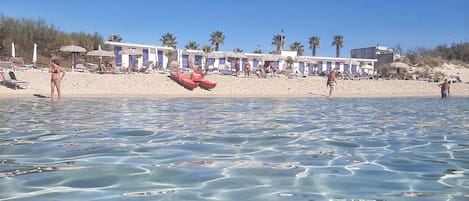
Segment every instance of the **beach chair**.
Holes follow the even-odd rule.
[[[17,80],[16,76],[13,71],[10,71],[9,74],[5,74],[5,72],[0,72],[1,84],[7,87],[14,88],[16,91],[19,87],[20,88],[24,89],[28,87],[29,83],[29,82],[24,81],[20,80]]]
[[[86,68],[84,65],[85,64],[78,63],[80,64],[76,64],[74,70],[76,72],[85,72]]]
[[[20,87],[26,89],[29,84],[29,82],[21,80],[18,80],[14,72],[12,71],[10,71],[7,77],[9,76],[10,80],[13,80],[11,81],[16,82],[16,86],[14,87]]]

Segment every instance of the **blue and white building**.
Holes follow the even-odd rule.
[[[136,66],[141,67],[145,64],[152,63],[165,69],[168,68],[168,52],[172,52],[173,57],[172,60],[178,62],[180,67],[190,69],[196,66],[204,67],[205,66],[212,70],[233,70],[236,59],[240,59],[242,67],[248,61],[254,70],[268,62],[274,62],[274,67],[280,70],[288,68],[287,61],[291,58],[293,62],[292,67],[292,72],[300,74],[309,75],[321,74],[335,68],[340,72],[354,75],[357,74],[374,74],[374,66],[378,59],[352,58],[322,57],[304,56],[297,56],[296,51],[281,51],[281,54],[266,54],[244,53],[217,51],[206,53],[200,50],[184,50],[161,46],[127,43],[106,41],[105,43],[113,47],[116,58],[116,67],[125,67]],[[136,50],[134,51],[125,51],[127,50]]]

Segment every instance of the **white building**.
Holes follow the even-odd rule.
[[[135,65],[140,67],[147,63],[152,63],[163,68],[167,68],[168,60],[167,53],[172,52],[173,56],[173,60],[178,62],[181,68],[194,68],[195,66],[206,67],[212,70],[233,70],[236,59],[240,59],[242,67],[247,61],[255,71],[258,67],[266,65],[268,63],[273,62],[275,69],[282,70],[288,68],[288,60],[292,61],[291,72],[305,75],[322,74],[334,68],[342,73],[355,74],[373,74],[374,70],[374,65],[377,59],[349,58],[323,57],[301,56],[297,56],[296,51],[281,51],[281,54],[268,54],[242,53],[218,51],[206,53],[200,50],[183,50],[167,47],[106,41],[105,43],[113,47],[116,58],[116,67],[127,67]],[[127,50],[132,50],[136,50],[137,54]]]
[[[136,65],[141,68],[145,64],[152,64],[166,68],[168,61],[167,52],[175,52],[176,49],[169,47],[165,47],[159,46],[138,44],[117,42],[107,41],[104,43],[113,46],[115,57],[115,63],[117,67],[130,67]]]

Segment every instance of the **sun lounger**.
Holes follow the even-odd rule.
[[[83,64],[76,64],[75,67],[74,71],[79,72],[85,72],[86,68]]]
[[[10,71],[9,74],[5,74],[5,72],[0,72],[1,84],[8,87],[16,89],[20,88],[24,89],[28,87],[29,84],[30,83],[25,81],[19,80],[16,79],[16,76],[13,71]]]

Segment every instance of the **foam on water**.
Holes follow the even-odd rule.
[[[87,200],[401,200],[411,197],[415,200],[464,200],[469,199],[469,98],[453,98],[446,100],[428,98],[374,99],[294,99],[244,98],[218,99],[164,98],[158,99],[66,99],[58,103],[52,103],[43,99],[0,99],[0,171],[0,200],[66,200],[72,198]]]

